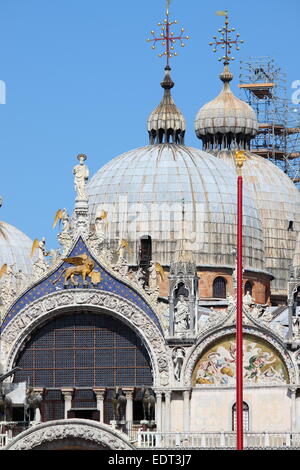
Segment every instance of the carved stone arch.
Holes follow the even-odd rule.
[[[126,435],[114,430],[110,427],[101,423],[95,421],[79,419],[69,419],[67,420],[49,421],[33,427],[23,432],[16,437],[6,446],[5,450],[58,450],[71,448],[101,450],[133,450],[134,448],[130,443]]]
[[[152,368],[154,386],[167,386],[170,382],[172,368],[169,352],[166,347],[164,338],[159,329],[143,310],[131,302],[115,294],[97,290],[75,289],[77,290],[61,291],[45,296],[25,307],[11,321],[1,334],[2,350],[7,370],[11,368],[26,339],[38,328],[56,316],[65,312],[74,311],[83,311],[88,309],[92,312],[101,314],[106,313],[126,323],[141,339],[148,352]]]
[[[191,386],[193,372],[201,355],[214,343],[219,339],[236,333],[236,326],[228,326],[230,327],[221,328],[201,338],[201,339],[190,351],[185,364],[185,368],[183,372],[184,378],[184,384],[187,386]],[[285,365],[287,369],[289,377],[289,383],[294,384],[298,382],[298,369],[297,365],[283,343],[279,341],[270,331],[270,334],[251,326],[244,326],[244,333],[261,339],[270,344],[278,353]]]

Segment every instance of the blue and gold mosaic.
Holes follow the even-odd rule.
[[[92,284],[89,276],[87,279],[88,283],[85,287],[80,276],[76,276],[77,288],[88,288],[98,289],[102,291],[112,292],[128,300],[133,303],[146,313],[161,331],[161,327],[156,315],[151,308],[138,292],[115,278],[100,265],[90,253],[82,238],[79,238],[74,248],[68,257],[74,257],[86,253],[95,263],[95,270],[101,272],[101,282],[96,285]],[[70,283],[68,288],[64,286],[64,276],[62,275],[58,282],[53,285],[53,281],[57,280],[62,272],[66,268],[71,267],[71,264],[64,262],[61,266],[46,279],[42,281],[21,296],[9,311],[3,323],[2,328],[4,329],[9,323],[20,311],[31,303],[46,295],[59,291],[75,289]]]

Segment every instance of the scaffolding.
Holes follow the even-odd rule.
[[[291,102],[287,99],[286,76],[280,67],[278,67],[273,59],[269,57],[252,57],[248,59],[240,62],[240,80],[239,87],[242,94],[246,94],[246,99],[248,103],[257,113],[259,124],[259,129],[257,135],[253,140],[251,144],[251,150],[256,154],[270,160],[283,170],[292,180],[300,190],[300,106]]]

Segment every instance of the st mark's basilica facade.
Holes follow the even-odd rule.
[[[48,250],[45,239],[33,241],[5,221],[0,224],[1,301],[1,360],[0,445],[5,449],[129,449],[149,447],[234,447],[236,410],[235,397],[235,358],[237,201],[235,151],[242,149],[247,157],[244,166],[244,301],[243,305],[244,339],[244,429],[254,447],[263,434],[267,447],[279,432],[282,445],[287,445],[300,434],[300,392],[299,388],[300,340],[299,308],[300,270],[300,220],[299,191],[286,174],[272,163],[250,152],[251,142],[259,128],[255,110],[232,94],[230,83],[233,78],[226,60],[220,79],[223,83],[219,96],[201,108],[195,119],[195,129],[204,149],[187,147],[185,143],[185,118],[173,101],[171,90],[174,86],[168,64],[162,84],[163,98],[148,118],[149,144],[116,157],[90,178],[87,155],[79,154],[73,170],[76,198],[72,215],[64,209],[57,211],[55,223],[60,227],[58,250]]]

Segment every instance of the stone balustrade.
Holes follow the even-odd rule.
[[[207,433],[175,433],[138,432],[136,444],[138,448],[178,448],[211,449],[236,449],[236,434],[233,432]],[[266,433],[260,433],[248,432],[244,434],[244,449],[273,449],[300,448],[300,433]]]

